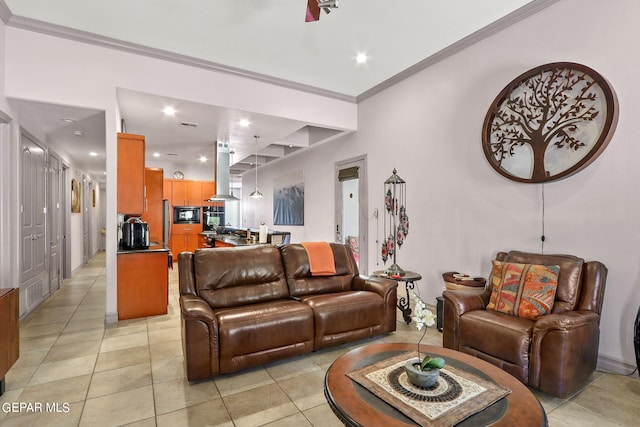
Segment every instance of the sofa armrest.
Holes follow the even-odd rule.
[[[186,319],[199,319],[212,324],[217,330],[217,321],[209,304],[203,299],[195,295],[182,295],[180,298],[180,306],[182,315]]]
[[[573,311],[546,315],[537,320],[534,326],[530,354],[530,362],[529,385],[560,397],[565,397],[585,382],[596,367],[597,363],[599,342],[599,315],[593,311]],[[563,382],[557,379],[564,378]]]
[[[465,312],[484,309],[488,303],[490,295],[490,291],[486,289],[482,290],[445,290],[442,295],[444,300],[443,313],[443,347],[459,351],[459,336],[460,332],[459,319]]]
[[[355,290],[360,290],[374,292],[378,294],[386,300],[390,292],[397,288],[397,282],[393,280],[379,277],[369,276],[363,276],[361,275],[354,278],[352,289]]]
[[[384,318],[384,326],[385,332],[391,332],[396,330],[396,314],[397,292],[398,283],[394,280],[379,277],[367,276],[357,276],[353,278],[352,286],[352,290],[361,291],[367,291],[376,293],[382,297],[385,309]]]
[[[188,381],[209,378],[219,374],[218,324],[211,307],[200,297],[193,295],[181,295],[180,300],[182,327],[182,337],[183,351]]]

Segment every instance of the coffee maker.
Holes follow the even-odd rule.
[[[149,245],[149,228],[147,223],[136,217],[132,217],[122,224],[122,238],[121,243],[122,249],[128,250],[135,249],[148,249]]]

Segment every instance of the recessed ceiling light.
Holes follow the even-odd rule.
[[[79,130],[75,131],[74,130],[74,135],[77,136],[84,136],[84,132]]]
[[[368,58],[366,54],[364,53],[358,53],[355,59],[357,63],[362,64],[366,63]]]
[[[154,152],[153,155],[153,157],[157,157],[156,158],[160,157],[160,153],[158,152]]]
[[[176,113],[176,109],[170,106],[166,106],[163,110],[163,112],[165,115],[174,116]]]
[[[61,119],[63,122],[70,123],[75,123],[76,121],[75,119],[71,118],[63,118]]]
[[[249,120],[247,119],[241,119],[239,122],[240,126],[244,127],[248,127],[250,124]]]
[[[201,156],[199,160],[204,163],[205,161],[206,163],[207,159],[205,156]]]
[[[98,155],[98,153],[94,152],[90,152],[89,155],[93,157],[99,156]]]

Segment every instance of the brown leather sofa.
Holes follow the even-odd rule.
[[[536,321],[485,309],[489,302],[492,286],[491,280],[484,292],[464,291],[447,291],[443,292],[444,304],[444,319],[443,346],[469,354],[494,364],[514,376],[527,385],[560,398],[565,398],[580,388],[596,368],[599,342],[599,325],[608,268],[598,261],[585,262],[583,259],[568,255],[543,255],[512,251],[508,253],[500,252],[495,259],[500,261],[527,264],[556,265],[560,267],[557,290],[551,313],[540,317]]]
[[[397,283],[392,280],[359,276],[351,250],[347,245],[331,244],[337,274],[330,276],[312,276],[306,251],[300,243],[280,246],[262,245],[231,248],[203,249],[178,254],[183,349],[188,380],[192,381],[232,372],[317,350],[394,331],[396,327],[396,301]]]

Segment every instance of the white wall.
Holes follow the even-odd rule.
[[[274,178],[302,168],[305,178],[305,227],[277,227],[291,231],[293,240],[333,240],[334,190],[333,175],[335,162],[367,153],[368,165],[369,210],[382,209],[382,183],[395,167],[407,183],[407,208],[411,223],[410,233],[397,258],[400,266],[422,273],[421,294],[432,301],[442,288],[441,272],[456,270],[475,275],[488,275],[491,257],[499,250],[512,249],[540,251],[541,187],[508,181],[490,168],[481,149],[480,134],[487,108],[501,89],[520,73],[547,62],[568,61],[580,62],[600,72],[613,84],[620,102],[620,120],[614,138],[601,157],[578,175],[545,186],[547,253],[562,252],[602,261],[610,268],[602,320],[601,357],[635,365],[632,344],[633,322],[640,299],[639,275],[640,237],[638,183],[640,175],[635,119],[640,114],[640,85],[637,80],[640,59],[636,45],[640,30],[635,21],[640,12],[640,1],[562,0],[547,9],[435,65],[359,104],[357,133],[259,169],[260,188],[266,197],[256,202],[244,195],[244,226],[265,222],[273,229],[272,198]],[[106,111],[107,159],[107,228],[112,237],[115,232],[115,135],[118,128],[115,88],[120,87],[291,118],[347,129],[355,129],[354,105],[250,80],[15,29],[6,28],[5,96],[102,109]],[[115,313],[115,238],[107,238],[107,316]],[[372,240],[383,227],[372,218],[369,225],[369,266],[372,271],[379,261],[378,246]]]
[[[547,9],[435,65],[359,104],[358,109],[358,132],[347,138],[259,169],[260,188],[266,198],[246,205],[245,218],[257,221],[271,218],[273,179],[294,170],[305,170],[305,227],[290,227],[293,240],[333,240],[334,162],[367,153],[369,183],[369,270],[382,267],[375,235],[382,235],[382,225],[371,216],[376,207],[383,213],[382,184],[396,166],[399,175],[407,181],[407,206],[411,230],[397,257],[400,266],[421,273],[420,292],[431,303],[443,288],[441,273],[454,270],[488,277],[491,260],[497,251],[514,249],[539,252],[542,220],[541,185],[521,184],[504,179],[489,166],[481,147],[482,124],[490,103],[509,82],[528,69],[550,62],[571,61],[590,66],[608,79],[618,94],[621,114],[614,138],[601,156],[589,167],[572,177],[545,185],[545,253],[566,253],[604,262],[609,269],[601,326],[600,359],[614,366],[617,362],[635,365],[632,341],[633,323],[640,300],[640,242],[639,152],[637,120],[640,115],[640,57],[638,53],[640,1],[562,0]],[[251,186],[253,178],[246,176],[243,184]]]
[[[159,159],[152,159],[147,162],[146,167],[162,168],[164,178],[168,179],[173,178],[173,173],[176,171],[182,171],[184,174],[184,179],[191,180],[197,180],[210,181],[215,180],[215,167],[212,160],[208,160],[207,162],[199,162],[196,164],[182,164]]]
[[[226,73],[212,71],[45,35],[8,26],[6,30],[6,51],[5,96],[82,107],[93,108],[105,111],[107,157],[106,244],[106,315],[108,321],[114,321],[117,315],[116,274],[116,202],[117,144],[116,135],[119,128],[116,89],[124,88],[208,104],[224,106],[259,113],[283,117],[337,129],[354,130],[356,126],[356,104],[265,83]]]

